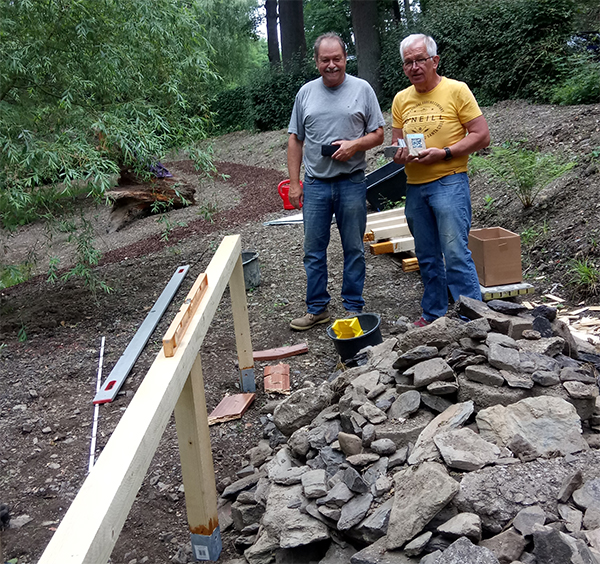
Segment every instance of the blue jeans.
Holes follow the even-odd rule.
[[[325,310],[330,300],[330,296],[327,290],[328,277],[327,268],[327,250],[330,240],[331,222],[334,213],[342,244],[344,257],[343,281],[341,293],[344,307],[348,311],[362,311],[364,304],[362,295],[366,271],[363,238],[366,226],[366,186],[364,171],[357,171],[351,175],[329,179],[319,179],[306,175],[304,182],[303,220],[304,226],[304,263],[307,279],[306,303],[308,313],[318,314]]]
[[[418,260],[424,287],[424,292],[421,304],[424,318],[428,321],[432,321],[446,314],[448,307],[448,290],[455,301],[462,295],[481,301],[481,294],[477,273],[468,245],[468,236],[471,225],[471,204],[468,178],[466,173],[458,173],[443,177],[433,182],[417,185],[408,183],[407,188],[405,213],[409,227],[415,242],[415,250]]]

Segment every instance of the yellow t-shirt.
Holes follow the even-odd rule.
[[[404,135],[411,133],[423,133],[426,147],[445,148],[463,139],[467,132],[463,124],[483,115],[471,91],[465,83],[443,77],[441,81],[432,91],[420,94],[412,85],[395,96],[392,106],[393,128],[404,129]],[[416,163],[407,163],[405,168],[409,184],[421,184],[434,181],[449,174],[467,171],[468,155],[428,165]]]

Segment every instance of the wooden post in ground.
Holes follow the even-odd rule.
[[[217,496],[210,439],[201,361],[198,354],[174,410],[182,471],[188,521],[194,557],[198,560],[207,560],[216,561],[221,553],[222,545],[217,510]]]
[[[240,254],[232,272],[229,282],[237,350],[240,373],[240,388],[242,392],[256,392],[254,363],[247,304],[243,271],[242,256]]]

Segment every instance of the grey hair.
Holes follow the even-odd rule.
[[[315,61],[318,60],[318,56],[321,43],[325,40],[334,40],[338,42],[341,47],[343,51],[344,57],[347,57],[347,52],[345,43],[339,35],[333,32],[329,32],[319,36],[316,40],[314,46],[314,55]]]
[[[428,55],[432,57],[437,55],[437,47],[436,43],[433,38],[424,34],[411,34],[402,40],[400,44],[400,53],[403,61],[404,59],[404,51],[416,42],[423,41],[427,50]]]

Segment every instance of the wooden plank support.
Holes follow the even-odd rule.
[[[378,227],[395,223],[404,219],[405,217],[405,212],[404,208],[396,208],[396,209],[379,212],[367,215],[367,219],[366,230],[370,230],[374,227]]]
[[[243,269],[242,257],[240,253],[229,281],[235,335],[238,358],[238,364],[240,372],[240,390],[243,392],[256,392],[253,352],[251,339]]]
[[[112,435],[37,564],[102,564],[107,562],[156,450],[162,435],[195,362],[201,346],[241,252],[241,239],[239,235],[231,235],[224,238],[206,271],[208,287],[186,332],[171,358],[167,358],[161,349]]]
[[[187,328],[208,286],[206,273],[203,273],[198,276],[179,311],[171,324],[162,340],[163,344],[164,353],[166,357],[172,357],[176,348]]]
[[[200,354],[195,360],[189,375],[185,383],[174,410],[183,481],[188,523],[191,536],[192,551],[196,560],[209,560],[216,561],[221,553],[222,547],[217,508],[217,495],[210,438],[202,369]]]
[[[284,347],[269,349],[261,351],[255,351],[253,355],[255,361],[260,361],[277,360],[296,355],[303,354],[308,352],[308,347],[306,343],[302,343],[300,344]]]
[[[405,272],[417,271],[420,269],[417,258],[405,258],[407,259],[402,259],[402,270]]]
[[[399,222],[389,226],[376,228],[372,229],[373,236],[375,241],[379,241],[392,238],[408,237],[412,236],[407,223],[405,222]]]
[[[402,237],[400,238],[395,238],[385,242],[375,243],[370,243],[370,251],[373,255],[377,255],[390,253],[394,253],[414,250],[414,239],[411,237]]]

